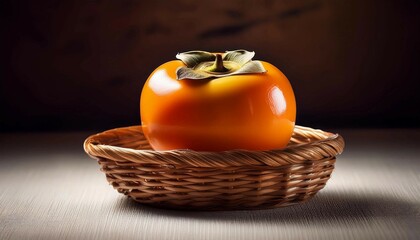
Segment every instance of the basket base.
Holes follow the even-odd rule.
[[[317,192],[305,195],[305,198],[297,198],[293,201],[289,200],[276,201],[273,203],[267,202],[263,204],[257,206],[253,206],[248,204],[242,205],[234,205],[230,204],[216,203],[208,204],[204,206],[201,206],[185,204],[178,205],[178,203],[168,202],[150,202],[141,200],[128,196],[127,195],[128,199],[134,201],[135,203],[155,208],[172,210],[193,211],[232,211],[255,210],[263,210],[268,209],[281,208],[295,205],[307,202],[315,196]]]
[[[314,162],[309,162],[305,164],[296,164],[274,168],[270,170],[240,167],[224,169],[193,168],[181,169],[169,169],[165,166],[144,166],[135,168],[135,174],[133,174],[133,166],[121,166],[104,159],[99,161],[102,166],[102,171],[106,173],[107,180],[117,191],[142,204],[159,208],[198,211],[246,210],[278,208],[292,205],[307,201],[325,186],[334,168],[335,158]]]

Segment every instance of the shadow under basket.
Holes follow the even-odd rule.
[[[141,125],[110,130],[88,137],[83,145],[86,153],[97,160],[109,183],[120,192],[141,203],[163,208],[195,210],[225,210],[264,209],[282,207],[305,201],[312,197],[325,186],[333,171],[336,158],[344,149],[344,140],[340,135],[300,126],[296,126],[291,140],[287,148],[280,150],[257,151],[237,150],[218,152],[200,152],[188,150],[153,151],[142,131]]]

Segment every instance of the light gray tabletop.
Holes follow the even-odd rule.
[[[85,155],[82,148],[83,139],[90,133],[45,133],[23,134],[0,134],[0,239],[264,239],[420,239],[420,129],[414,130],[337,130],[346,140],[345,152],[338,159],[332,177],[325,188],[309,202],[289,207],[269,210],[222,212],[187,212],[158,209],[141,205],[116,192],[107,182],[97,163]]]

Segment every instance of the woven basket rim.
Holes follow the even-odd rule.
[[[141,124],[136,126],[122,127],[109,130],[89,136],[84,143],[84,148],[87,154],[96,159],[102,158],[107,159],[111,159],[117,162],[131,162],[134,164],[156,164],[175,168],[196,167],[216,167],[220,168],[244,166],[262,166],[279,167],[292,164],[307,164],[313,161],[322,160],[326,158],[333,158],[342,153],[344,146],[344,139],[338,134],[296,125],[294,131],[291,142],[285,149],[280,149],[260,151],[253,151],[240,149],[217,152],[200,152],[187,149],[158,151],[152,150],[142,132]],[[138,149],[122,147],[112,143],[122,139],[126,141],[140,141],[139,145],[150,149]]]

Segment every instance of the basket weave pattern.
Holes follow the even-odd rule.
[[[156,151],[152,150],[142,131],[141,125],[110,130],[91,136],[84,143],[85,150],[89,155],[97,160],[109,183],[121,193],[125,194],[139,202],[164,208],[212,210],[259,209],[280,207],[295,204],[309,199],[325,186],[334,168],[336,156],[342,152],[344,147],[344,139],[339,135],[300,126],[296,126],[291,140],[287,148],[282,150],[258,151],[235,150],[220,152],[199,152],[188,150]]]

